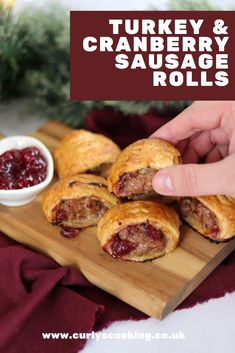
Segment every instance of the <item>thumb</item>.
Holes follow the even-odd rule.
[[[235,153],[218,162],[206,164],[190,164],[168,167],[161,170],[155,175],[152,182],[154,190],[159,194],[177,196],[189,196],[216,195],[220,194],[235,195]]]

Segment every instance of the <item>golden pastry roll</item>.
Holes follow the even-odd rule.
[[[235,199],[229,196],[221,195],[216,196],[187,197],[179,198],[179,204],[182,217],[190,226],[206,237],[217,242],[224,241],[231,239],[235,234]]]
[[[65,136],[54,152],[55,167],[60,178],[64,178],[75,175],[85,173],[99,175],[105,177],[107,177],[110,168],[122,150],[110,139],[100,134],[93,133],[82,129],[80,130],[74,130]]]
[[[80,228],[96,225],[101,216],[111,207],[119,203],[118,199],[109,193],[107,187],[107,181],[103,178],[98,176],[86,174],[82,174],[65,179],[61,179],[46,191],[42,201],[43,211],[51,224],[61,226],[61,234],[68,237],[72,237],[78,234]]]
[[[180,235],[179,229],[180,225],[180,221],[176,212],[165,205],[152,201],[139,201],[141,200],[123,203],[112,208],[107,211],[98,223],[97,236],[103,249],[115,258],[120,258],[124,260],[137,261],[144,261],[153,259],[166,254],[174,250],[178,244]]]
[[[181,159],[180,152],[172,145],[169,142],[155,138],[141,139],[125,148],[118,157],[110,170],[108,177],[108,190],[120,198],[133,198],[137,196],[149,194],[154,192],[152,185],[152,179],[158,170],[167,167],[181,163]]]

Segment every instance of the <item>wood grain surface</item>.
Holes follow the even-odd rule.
[[[96,228],[92,227],[81,232],[76,239],[64,239],[59,233],[59,228],[49,224],[42,211],[40,195],[37,199],[27,205],[19,207],[8,207],[0,205],[0,230],[10,237],[27,246],[51,257],[61,265],[69,265],[79,269],[90,282],[110,293],[147,314],[161,320],[183,301],[219,264],[225,257],[235,249],[235,239],[228,243],[216,244],[209,242],[184,224],[181,229],[181,239],[179,247],[172,253],[164,257],[144,263],[133,263],[115,259],[102,250],[96,237]],[[51,152],[65,134],[71,129],[57,122],[49,122],[40,129],[32,134],[48,146]]]

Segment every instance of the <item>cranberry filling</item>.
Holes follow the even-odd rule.
[[[146,233],[146,234],[150,240],[155,241],[157,242],[162,240],[163,235],[161,231],[161,230],[155,228],[151,225],[149,223],[145,225]]]
[[[64,221],[68,220],[68,216],[66,210],[62,209],[64,208],[56,207],[55,214],[55,222],[56,224],[60,224]]]
[[[45,180],[47,173],[47,161],[38,148],[34,147],[28,147],[21,150],[17,149],[10,150],[0,155],[0,189],[4,190],[19,189],[30,187],[36,185]]]
[[[121,238],[117,235],[116,234],[112,240],[111,249],[111,251],[113,256],[116,257],[120,257],[129,254],[132,250],[136,248],[138,244],[137,244],[125,239],[119,239]]]
[[[68,238],[74,238],[78,235],[81,230],[80,228],[66,227],[61,226],[61,229],[60,234],[65,237]]]
[[[166,240],[161,230],[155,227],[147,221],[142,223],[130,225],[122,229],[112,236],[105,246],[105,250],[111,253],[113,257],[121,257],[130,253],[140,256],[151,251],[162,251],[166,245]]]

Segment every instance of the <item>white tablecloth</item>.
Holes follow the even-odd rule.
[[[189,309],[178,310],[170,314],[162,321],[150,318],[146,320],[117,322],[110,325],[105,331],[108,332],[118,332],[118,333],[130,331],[149,332],[154,335],[157,332],[166,332],[169,334],[180,331],[185,332],[185,340],[155,340],[147,342],[144,340],[101,340],[97,342],[90,339],[81,353],[104,353],[108,352],[117,353],[144,353],[202,353],[206,352],[217,353],[231,353],[235,351],[235,292],[218,299],[210,299],[207,303],[199,304]]]

